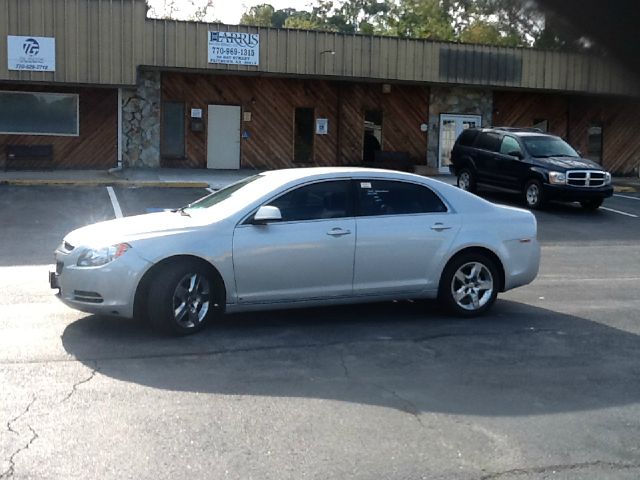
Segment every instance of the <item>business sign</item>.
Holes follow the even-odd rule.
[[[229,32],[209,31],[208,44],[208,62],[214,64],[243,65],[248,65],[257,66],[259,63],[259,34],[254,34],[235,32]]]
[[[55,71],[56,66],[55,51],[55,38],[47,37],[17,36],[7,36],[8,63],[8,70],[14,70],[37,71]]]

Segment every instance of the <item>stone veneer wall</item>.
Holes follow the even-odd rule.
[[[142,168],[155,168],[160,167],[160,141],[161,73],[153,71],[140,71],[136,89],[122,89],[122,109],[123,161],[125,167]]]
[[[481,115],[482,121],[482,126],[491,126],[493,109],[493,95],[491,90],[478,88],[444,87],[432,86],[430,90],[427,162],[429,168],[438,168],[438,157],[440,114]]]

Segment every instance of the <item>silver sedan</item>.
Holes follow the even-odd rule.
[[[437,180],[399,172],[357,168],[308,168],[265,172],[242,180],[178,210],[118,219],[83,227],[68,234],[56,252],[56,271],[50,273],[51,287],[59,289],[58,296],[67,306],[87,312],[128,317],[146,317],[160,330],[176,334],[191,334],[225,311],[229,312],[403,299],[438,298],[456,315],[471,316],[488,311],[499,293],[531,282],[538,273],[540,251],[535,217],[528,211],[494,204]]]

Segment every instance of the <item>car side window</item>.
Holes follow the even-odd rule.
[[[390,215],[446,212],[447,208],[440,198],[431,190],[427,187],[411,183],[395,181],[379,180],[356,180],[358,207],[358,216],[367,216]]]
[[[481,132],[475,144],[475,147],[486,150],[496,152],[500,151],[501,138],[498,134],[490,132]]]
[[[269,202],[268,205],[280,208],[283,222],[347,217],[349,213],[349,180],[341,181],[330,181],[314,183],[297,188]]]
[[[509,155],[514,152],[518,152],[522,154],[521,148],[517,140],[510,136],[505,136],[502,141],[500,149],[500,153],[505,155]]]

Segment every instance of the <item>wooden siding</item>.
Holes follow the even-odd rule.
[[[137,67],[143,66],[164,69],[185,69],[194,71],[249,72],[259,74],[351,80],[366,79],[394,82],[440,83],[606,94],[640,96],[640,83],[636,77],[612,61],[597,57],[548,51],[360,35],[346,35],[324,32],[147,19],[145,0],[0,0],[0,60],[0,80],[112,85],[135,85]],[[7,34],[56,37],[56,72],[20,72],[7,70]],[[216,30],[260,34],[260,62],[258,66],[243,66],[212,64],[207,63],[208,31]]]
[[[494,92],[493,117],[493,124],[497,126],[511,126],[532,127],[536,119],[548,120],[550,133],[566,138],[568,130],[568,112],[569,106],[568,97],[562,95],[538,94],[519,92]]]
[[[559,95],[550,95],[515,92],[494,92],[494,125],[531,127],[536,119],[545,119],[549,121],[549,131],[566,139],[586,156],[588,151],[588,129],[593,124],[602,124],[603,140],[602,162],[604,167],[617,174],[629,174],[640,168],[640,137],[637,133],[640,129],[640,101],[607,98]]]
[[[271,169],[310,165],[361,164],[364,132],[364,110],[383,110],[383,150],[407,152],[416,163],[425,163],[426,135],[419,130],[420,124],[426,122],[428,111],[428,89],[420,87],[393,86],[391,94],[382,94],[382,85],[340,84],[335,82],[292,79],[258,78],[237,76],[166,73],[162,75],[162,101],[184,101],[187,115],[193,107],[203,110],[204,132],[191,132],[190,117],[186,120],[186,159],[162,159],[162,166],[206,168],[207,146],[207,106],[213,104],[240,105],[244,114],[251,111],[251,122],[242,122],[241,130],[249,136],[241,141],[241,168]],[[297,107],[314,108],[315,118],[328,118],[329,131],[327,135],[314,135],[314,155],[312,164],[294,163],[294,114]]]
[[[102,89],[51,87],[28,87],[16,85],[0,85],[0,90],[15,91],[28,91],[70,93],[79,93],[79,113],[80,117],[79,136],[19,135],[0,134],[0,170],[5,167],[6,157],[5,153],[7,145],[53,145],[53,161],[52,168],[61,169],[104,169],[115,167],[117,163],[117,89]],[[42,168],[42,163],[38,162],[37,168]]]
[[[603,149],[603,164],[608,170],[620,174],[627,174],[636,173],[640,167],[640,122],[640,101],[625,101],[617,99],[596,99],[584,97],[572,97],[570,103],[570,118],[569,141],[577,148],[586,154],[588,150],[588,128],[596,122],[602,125]]]

